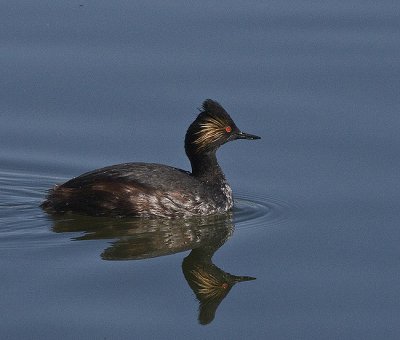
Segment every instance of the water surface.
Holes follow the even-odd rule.
[[[400,5],[392,1],[353,1],[329,3],[315,2],[205,2],[199,3],[150,1],[145,3],[96,1],[78,2],[51,1],[6,3],[0,5],[1,38],[0,167],[0,204],[1,338],[19,339],[124,338],[379,339],[396,339],[400,337],[398,277],[400,207],[399,152],[400,24],[398,18]],[[242,130],[262,136],[261,141],[238,141],[224,146],[217,155],[236,196],[234,213],[219,219],[188,221],[142,221],[95,219],[73,216],[55,219],[38,208],[49,187],[97,167],[130,161],[158,162],[189,170],[183,147],[184,133],[205,98],[220,100]],[[257,278],[234,284],[234,277]]]

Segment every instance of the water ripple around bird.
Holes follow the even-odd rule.
[[[289,218],[290,212],[292,208],[288,202],[271,197],[239,193],[235,198],[234,215],[234,221],[237,228],[264,228],[270,226],[276,226],[286,222]]]

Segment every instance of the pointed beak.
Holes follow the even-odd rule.
[[[253,140],[260,139],[261,137],[254,135],[242,132],[240,132],[236,134],[236,138],[238,139],[242,139]]]
[[[245,276],[234,276],[234,279],[235,283],[240,282],[255,280],[257,279],[255,277]]]

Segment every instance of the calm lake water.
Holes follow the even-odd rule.
[[[1,339],[307,339],[400,339],[400,242],[400,3],[395,1],[277,2],[204,1],[200,2],[128,1],[21,1],[0,3],[0,94],[0,325]],[[220,101],[243,131],[263,136],[260,141],[239,141],[223,146],[217,155],[236,196],[234,213],[220,218],[164,221],[112,220],[73,216],[53,219],[38,208],[49,188],[79,174],[102,166],[131,161],[158,162],[190,170],[183,148],[184,133],[206,97]],[[208,282],[205,290],[198,284]]]

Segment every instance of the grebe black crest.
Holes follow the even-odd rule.
[[[126,217],[130,216],[147,217],[186,217],[200,215],[220,214],[231,210],[233,204],[232,191],[216,159],[216,151],[221,145],[236,139],[244,139],[253,140],[261,137],[241,132],[223,107],[215,101],[208,99],[203,102],[201,111],[195,120],[188,128],[185,139],[185,152],[191,163],[192,173],[180,169],[160,164],[146,163],[125,163],[102,168],[81,175],[51,189],[46,199],[41,205],[43,209],[50,213],[65,213],[69,212],[100,216]]]

